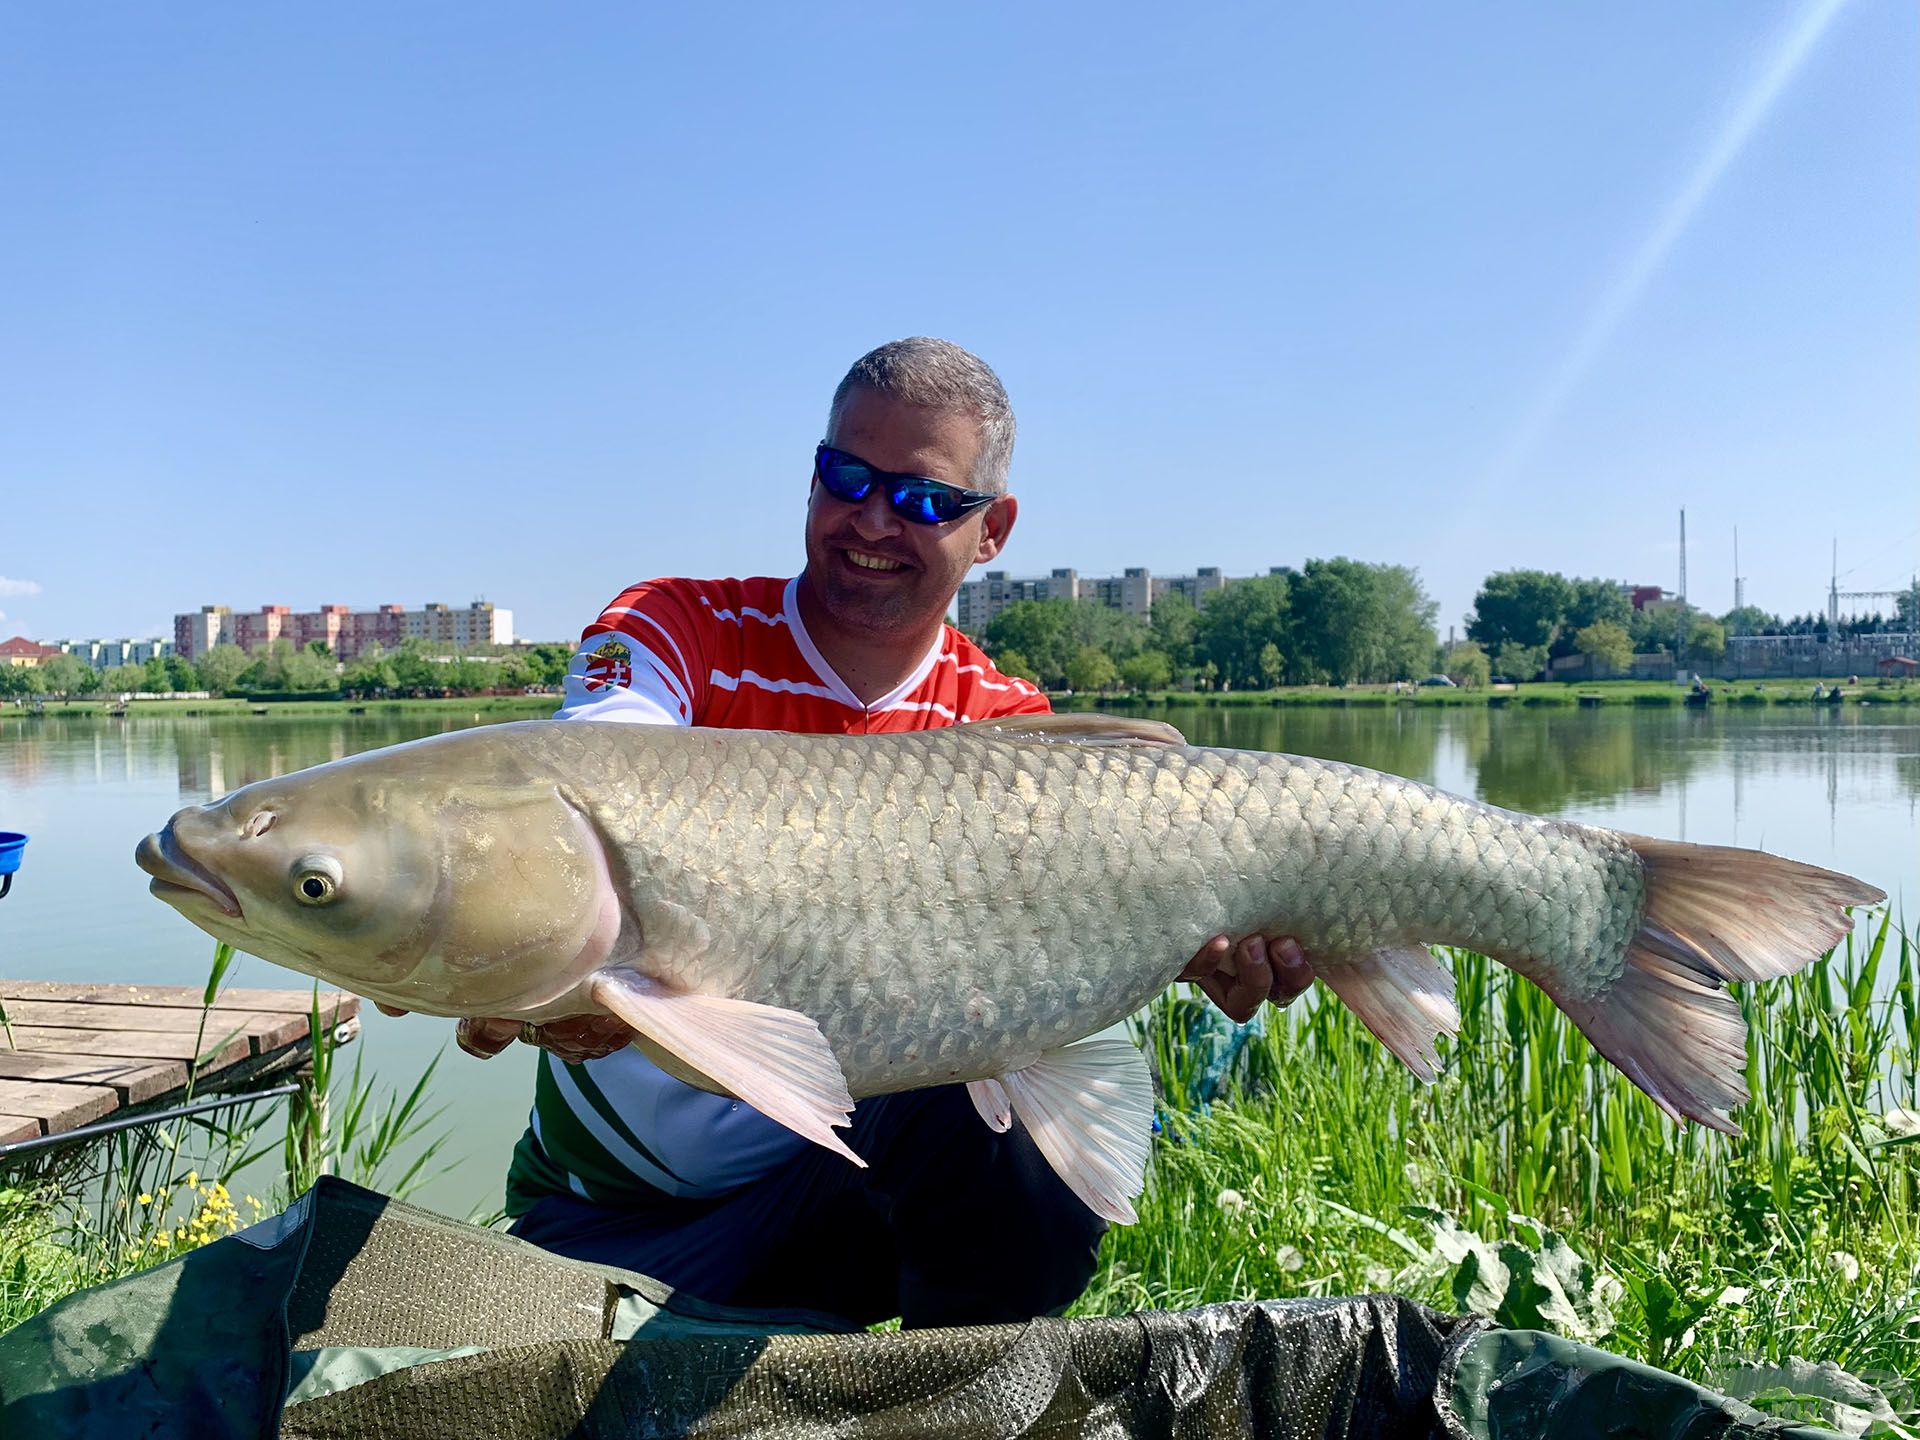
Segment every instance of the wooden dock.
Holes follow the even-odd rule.
[[[10,1023],[13,1041],[0,1029],[0,1146],[56,1135],[100,1122],[164,1108],[183,1099],[192,1065],[195,1097],[258,1088],[286,1079],[305,1068],[310,1055],[311,990],[234,989],[224,992],[202,1021],[202,991],[189,987],[0,980],[0,1003]],[[359,999],[336,992],[320,994],[320,1018],[341,1044],[357,1035]]]

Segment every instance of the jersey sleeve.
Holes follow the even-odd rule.
[[[1052,714],[1050,702],[1045,694],[1023,680],[1013,679],[1013,683],[1005,692],[995,692],[995,702],[977,718],[985,719],[1024,714]]]
[[[962,680],[971,680],[970,691],[963,699],[963,709],[974,719],[983,720],[1015,715],[1051,713],[1051,705],[1044,692],[1027,680],[1000,672],[986,655],[969,642],[956,650],[956,663]]]
[[[614,599],[585,631],[564,679],[563,702],[555,718],[691,726],[703,708],[711,666],[708,660],[710,626],[682,585],[670,580],[653,580],[629,588]]]

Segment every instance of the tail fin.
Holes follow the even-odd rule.
[[[1880,903],[1885,893],[1851,877],[1756,851],[1625,836],[1644,864],[1645,890],[1641,927],[1628,943],[1625,971],[1605,993],[1585,998],[1563,994],[1549,979],[1543,986],[1601,1054],[1614,1063],[1676,1121],[1684,1115],[1727,1134],[1739,1133],[1728,1112],[1747,1100],[1745,1024],[1723,982],[1776,978],[1794,972],[1844,937],[1850,927],[1845,908]]]

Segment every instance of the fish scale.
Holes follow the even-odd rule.
[[[703,787],[691,808],[683,796],[700,763],[639,766],[591,790],[587,808],[620,851],[649,972],[668,982],[798,1011],[819,1021],[856,1095],[999,1074],[1044,1036],[1098,1030],[1126,1016],[1165,986],[1212,932],[1294,934],[1324,970],[1396,942],[1472,943],[1499,956],[1524,955],[1588,994],[1605,985],[1639,918],[1640,864],[1609,832],[1518,816],[1355,767],[1304,758],[1158,747],[1072,747],[947,729],[850,745],[840,738],[727,733],[723,785]],[[659,737],[696,755],[718,731]],[[586,745],[570,773],[619,755]],[[986,1024],[981,999],[1021,1020]],[[1396,870],[1408,883],[1381,885]]]
[[[1458,1029],[1451,979],[1428,945],[1478,949],[1535,982],[1664,1111],[1726,1130],[1746,1097],[1744,1023],[1723,982],[1786,975],[1846,933],[1846,907],[1885,899],[1861,881],[1759,852],[1658,840],[1501,810],[1387,774],[1301,757],[1185,747],[1168,727],[1101,716],[1026,716],[902,735],[817,736],[584,722],[522,722],[415,741],[245,787],[211,805],[183,810],[137,852],[158,893],[218,939],[400,1008],[537,1021],[607,1009],[674,1075],[744,1100],[813,1141],[857,1160],[836,1133],[859,1096],[964,1080],[983,1121],[1002,1130],[1017,1117],[1068,1184],[1103,1217],[1127,1221],[1144,1173],[1153,1100],[1141,1055],[1108,1029],[1160,992],[1212,934],[1295,936],[1330,990],[1423,1079],[1439,1074],[1438,1037]],[[290,882],[322,886],[311,905]]]

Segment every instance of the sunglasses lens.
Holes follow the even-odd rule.
[[[923,524],[942,524],[957,518],[965,512],[964,502],[955,489],[935,482],[920,480],[904,482],[897,486],[891,496],[895,508],[905,517]]]
[[[818,456],[816,468],[821,483],[833,497],[843,502],[856,503],[865,499],[873,485],[873,474],[869,467],[837,452],[823,448]]]

